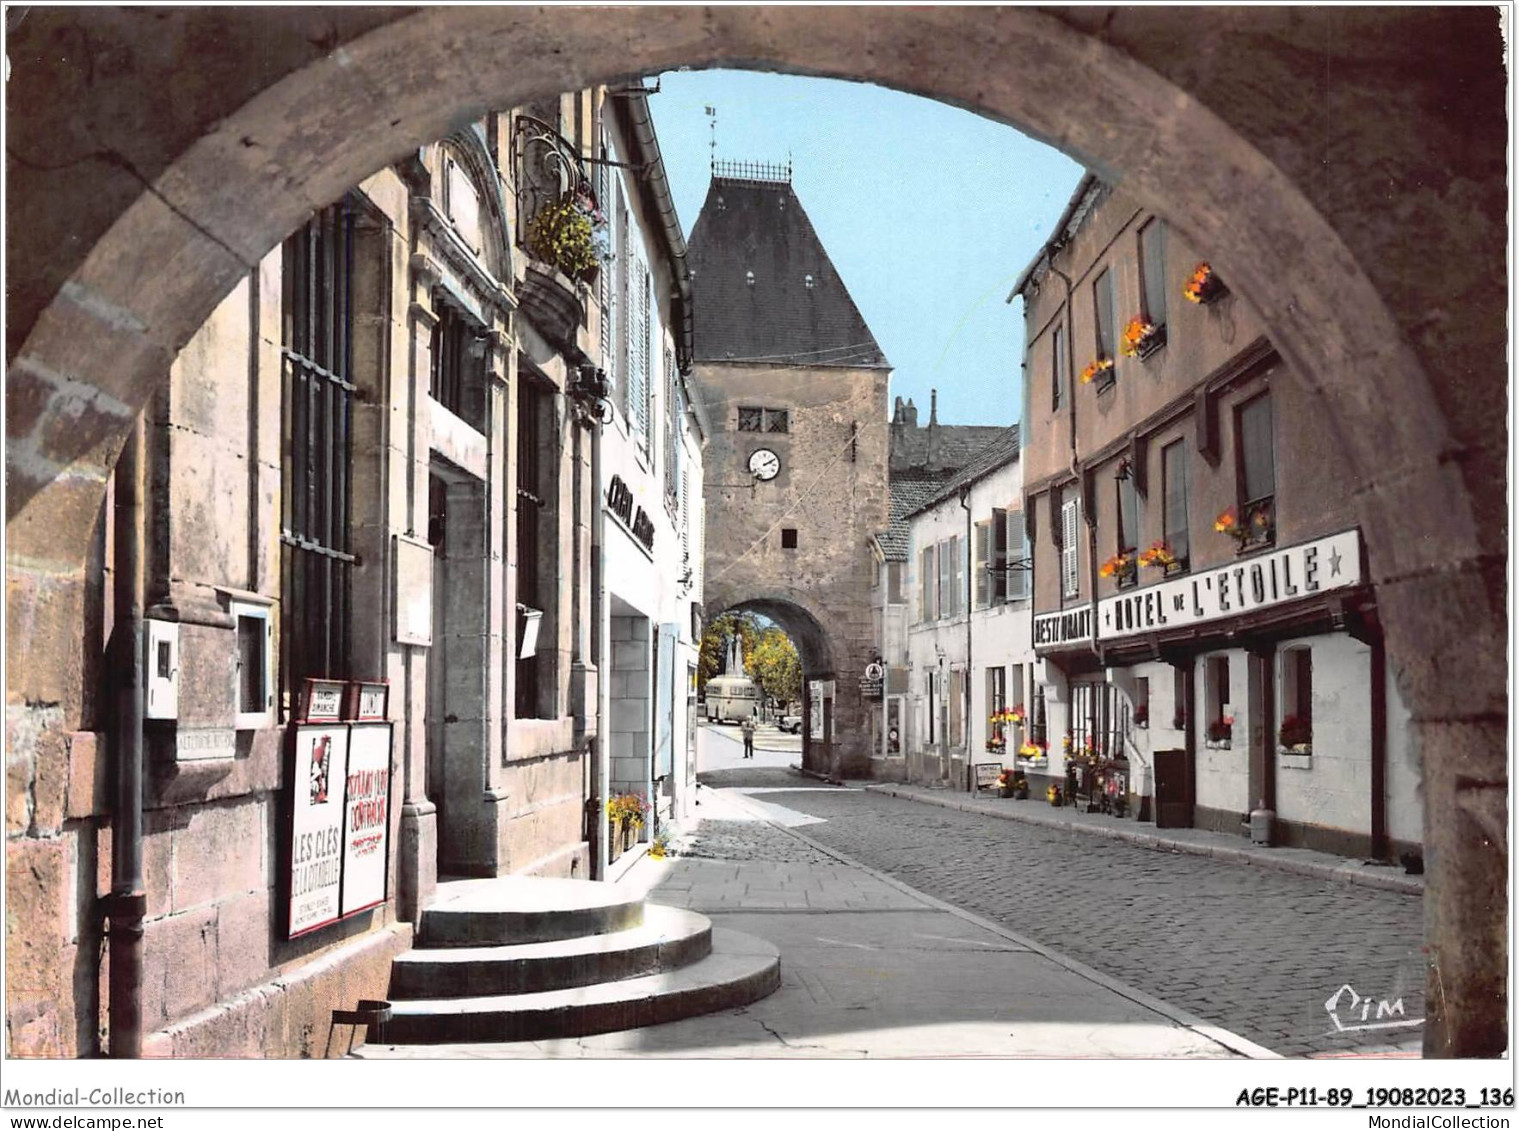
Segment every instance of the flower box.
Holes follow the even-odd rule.
[[[1198,264],[1183,290],[1184,297],[1195,304],[1208,305],[1227,295],[1229,290],[1207,262]]]
[[[1227,738],[1218,740],[1209,739],[1205,740],[1205,748],[1213,750],[1228,750],[1232,748],[1232,740]]]

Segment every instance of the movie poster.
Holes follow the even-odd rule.
[[[385,899],[387,875],[392,727],[388,722],[351,723],[346,780],[341,912],[345,916],[380,903]]]
[[[339,900],[342,871],[345,781],[347,773],[348,727],[344,725],[297,726],[293,775],[293,802],[289,934],[291,938],[339,919]]]

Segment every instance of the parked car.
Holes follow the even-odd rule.
[[[788,732],[794,734],[800,734],[802,726],[802,717],[799,715],[783,715],[778,723],[778,729],[784,732]]]

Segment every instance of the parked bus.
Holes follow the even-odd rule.
[[[717,676],[708,681],[705,694],[706,720],[717,723],[738,722],[756,716],[760,705],[761,693],[757,684],[747,676]]]

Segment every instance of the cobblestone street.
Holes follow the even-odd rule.
[[[1417,897],[1145,848],[858,791],[823,791],[786,769],[730,769],[702,776],[706,786],[763,790],[755,799],[824,819],[799,829],[800,834],[960,908],[980,915],[1288,1057],[1420,1048],[1418,1026],[1343,1032],[1337,1029],[1324,1004],[1345,983],[1373,1001],[1366,1021],[1376,1021],[1376,1002],[1403,1002],[1403,1020],[1423,1017],[1422,906]],[[782,831],[759,823],[721,822],[704,828],[691,850],[695,856],[782,859],[815,851]],[[1360,1005],[1350,1017],[1348,995],[1340,1018],[1345,1025],[1362,1023]]]

